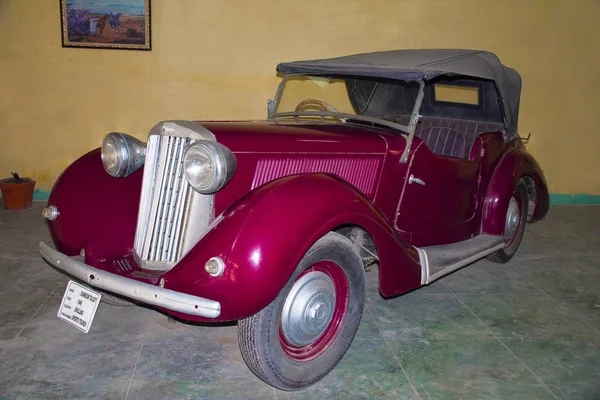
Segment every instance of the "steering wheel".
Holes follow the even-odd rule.
[[[320,111],[338,112],[336,109],[326,102],[321,100],[315,99],[307,99],[300,102],[296,107],[294,111],[299,112],[304,108],[310,105],[315,105],[320,107]],[[325,116],[321,116],[319,121],[323,122],[325,120]],[[300,118],[297,116],[293,118],[297,120]]]
[[[304,108],[309,105],[316,105],[320,107],[321,111],[338,112],[336,109],[326,102],[321,100],[313,99],[302,100],[297,106],[296,105],[295,112],[299,112]]]

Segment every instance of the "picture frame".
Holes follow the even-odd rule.
[[[151,50],[151,11],[150,0],[60,0],[62,47],[111,49],[124,50]]]

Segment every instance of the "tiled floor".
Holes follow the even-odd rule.
[[[67,279],[40,260],[36,245],[41,240],[50,240],[39,211],[44,206],[37,202],[32,210],[14,212],[0,210],[0,398],[13,399],[105,399],[290,398],[485,399],[600,399],[600,207],[553,207],[546,221],[529,226],[518,255],[504,266],[482,260],[430,286],[387,301],[377,294],[377,271],[368,272],[368,300],[357,338],[338,367],[319,383],[301,392],[288,393],[273,389],[258,379],[246,367],[238,350],[235,326],[193,326],[168,322],[164,315],[141,307],[121,308],[101,304],[89,334],[84,334],[55,317]]]

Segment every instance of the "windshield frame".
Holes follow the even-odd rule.
[[[400,160],[403,163],[407,162],[409,152],[415,133],[417,125],[421,116],[420,111],[424,96],[424,87],[425,85],[423,80],[417,80],[411,81],[419,83],[419,91],[417,95],[408,126],[393,122],[385,119],[354,114],[324,111],[304,111],[298,112],[294,111],[286,112],[276,112],[280,102],[282,93],[286,83],[290,77],[299,76],[306,76],[323,77],[332,78],[328,75],[310,74],[285,74],[282,79],[279,85],[273,102],[269,104],[268,111],[268,120],[274,120],[278,118],[292,117],[313,116],[328,117],[328,116],[336,118],[342,122],[346,120],[352,120],[365,121],[384,126],[399,131],[404,135],[408,135],[406,138],[407,143]],[[339,78],[346,78],[342,74]]]

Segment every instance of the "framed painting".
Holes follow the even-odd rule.
[[[99,48],[108,49],[144,50],[151,50],[150,0],[60,0],[62,39],[63,47]]]

